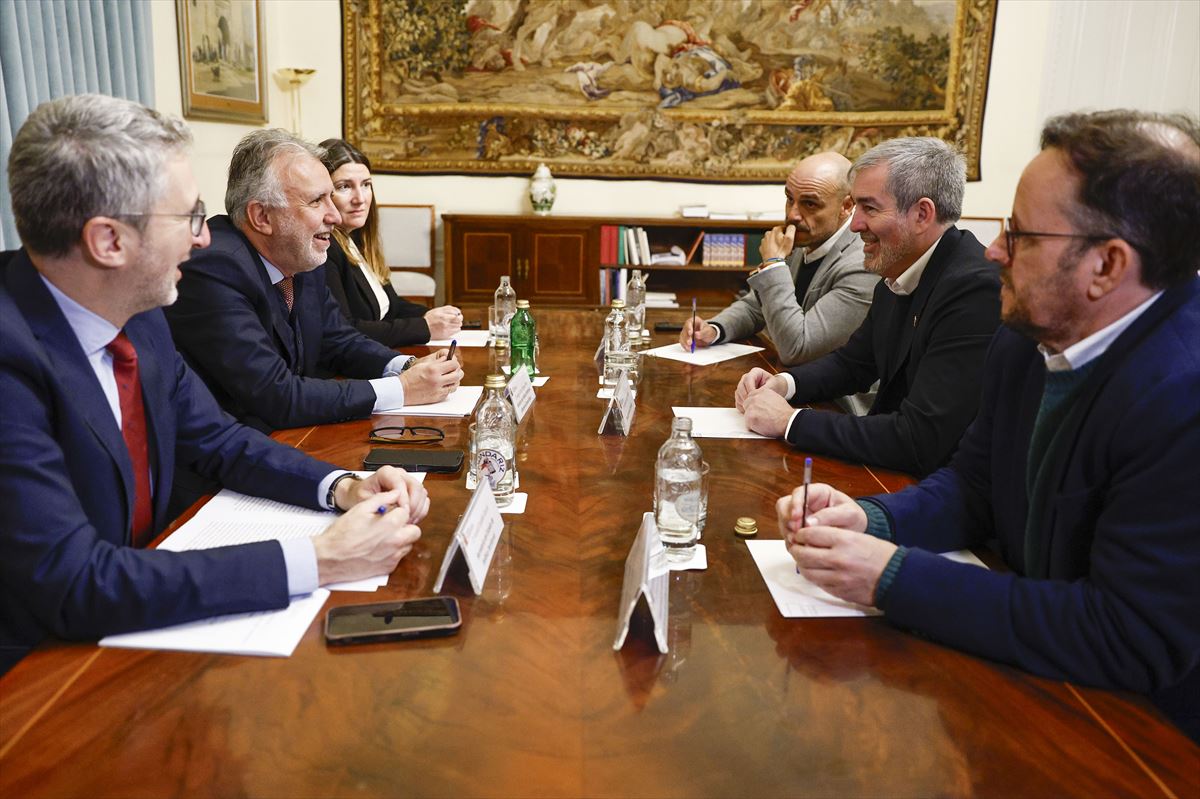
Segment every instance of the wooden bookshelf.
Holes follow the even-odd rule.
[[[640,268],[649,275],[648,290],[675,292],[681,305],[690,303],[693,295],[706,310],[725,308],[745,286],[745,275],[757,262],[757,252],[747,266],[728,267],[704,266],[700,264],[638,266],[601,262],[601,228],[607,225],[645,228],[652,251],[668,251],[673,244],[688,252],[700,231],[760,234],[779,224],[781,220],[716,220],[692,218],[674,218],[448,214],[443,216],[445,271],[448,302],[455,304],[489,303],[501,275],[510,275],[519,296],[541,306],[597,306],[601,297],[601,275],[618,268]]]

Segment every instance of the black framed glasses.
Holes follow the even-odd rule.
[[[439,442],[445,439],[445,432],[439,428],[420,426],[386,426],[372,429],[369,436],[369,441],[376,443],[391,443],[422,444]]]
[[[1010,261],[1014,256],[1014,252],[1017,240],[1024,237],[1042,237],[1076,239],[1096,242],[1109,240],[1116,237],[1112,235],[1083,234],[1014,230],[1011,218],[1004,218],[1004,232],[1006,244],[1007,255]]]
[[[121,213],[116,216],[129,217],[141,217],[156,216],[179,217],[186,217],[190,218],[191,236],[199,236],[202,230],[207,215],[205,203],[201,200],[198,200],[192,211],[188,213],[161,213],[157,212],[135,213]]]

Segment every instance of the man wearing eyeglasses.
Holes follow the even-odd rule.
[[[961,155],[939,138],[917,137],[888,140],[862,155],[851,169],[853,212],[849,229],[862,236],[865,269],[881,276],[865,319],[844,345],[818,359],[776,375],[757,367],[742,377],[734,397],[751,431],[782,438],[801,449],[923,476],[946,462],[977,409],[981,369],[988,342],[999,321],[999,278],[973,234],[957,229],[965,186],[965,163]],[[878,380],[879,388],[866,417],[799,406],[867,391]]]
[[[43,103],[29,116],[14,139],[8,165],[13,212],[24,248],[0,256],[0,389],[5,415],[0,428],[0,667],[1,674],[47,634],[75,640],[176,624],[215,615],[286,607],[290,596],[309,593],[320,584],[390,573],[418,538],[429,503],[422,485],[390,467],[365,481],[270,440],[226,415],[176,352],[160,307],[175,301],[181,263],[210,240],[186,152],[192,137],[183,123],[126,100],[85,94]],[[172,519],[167,507],[178,463],[249,494],[314,508],[349,510],[317,538],[184,552],[145,549]]]
[[[1194,119],[1128,111],[1065,115],[1049,121],[1042,134],[1042,150],[1021,175],[1007,232],[990,245],[987,256],[1003,268],[1003,322],[989,349],[980,411],[950,465],[903,492],[854,500],[826,485],[811,485],[805,509],[800,488],[777,503],[781,529],[803,575],[840,598],[881,609],[891,621],[939,641],[1051,678],[1146,694],[1192,738],[1200,741],[1200,552],[1196,499],[1200,476],[1200,278],[1200,127]],[[991,538],[1010,571],[995,573],[943,559],[932,553],[982,545]]]

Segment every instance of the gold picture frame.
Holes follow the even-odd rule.
[[[997,0],[812,0],[745,4],[714,0],[380,0],[343,0],[344,137],[368,155],[378,172],[525,175],[544,162],[556,175],[746,183],[782,181],[797,160],[820,150],[835,150],[852,159],[885,138],[930,134],[954,143],[966,156],[969,179],[979,180],[980,147]]]
[[[267,95],[262,0],[176,0],[183,116],[188,119],[241,123],[265,123],[267,119]]]

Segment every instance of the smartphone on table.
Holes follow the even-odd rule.
[[[455,635],[461,627],[460,609],[455,597],[431,597],[407,600],[335,607],[328,611],[325,622],[325,639],[329,645],[340,645]]]

